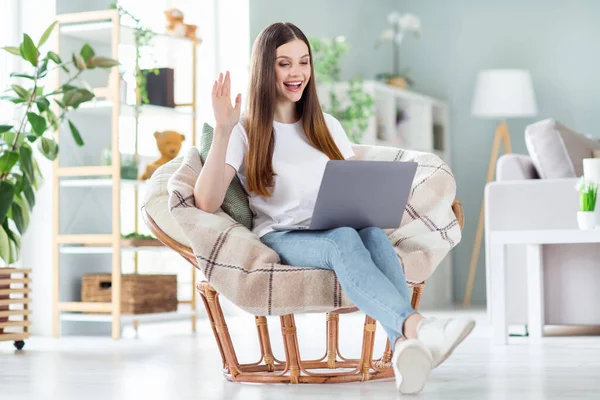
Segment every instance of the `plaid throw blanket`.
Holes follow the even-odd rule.
[[[204,212],[194,206],[193,188],[203,165],[197,148],[191,148],[179,168],[170,179],[168,184],[170,213],[189,240],[199,265],[206,278],[217,291],[239,307],[255,315],[279,315],[308,312],[327,312],[352,305],[345,295],[332,271],[316,268],[298,268],[281,264],[278,254],[260,241],[258,237],[245,227],[220,210],[213,214]],[[461,240],[461,231],[451,207],[456,191],[455,179],[447,165],[433,154],[383,147],[355,145],[354,150],[359,159],[391,161],[416,161],[419,165],[401,226],[396,229],[385,230],[404,268],[408,283],[419,283],[427,279],[446,255]]]

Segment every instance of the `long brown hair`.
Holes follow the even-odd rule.
[[[311,76],[301,98],[296,104],[297,114],[301,116],[305,133],[313,147],[325,153],[332,160],[343,160],[344,158],[332,137],[328,129],[318,100],[314,72],[312,53],[309,41],[300,29],[291,23],[274,23],[261,31],[253,44],[250,80],[248,95],[248,107],[244,121],[249,143],[246,161],[246,174],[248,191],[267,197],[271,196],[269,189],[273,187],[275,174],[272,163],[275,141],[273,129],[273,121],[277,98],[275,63],[276,59],[276,49],[280,46],[297,39],[304,41],[309,50]]]

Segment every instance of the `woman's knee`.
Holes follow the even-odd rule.
[[[330,230],[329,238],[335,243],[338,248],[342,247],[345,248],[351,247],[362,246],[362,242],[361,238],[356,230],[352,228],[348,227],[341,227]]]
[[[388,240],[388,237],[386,232],[382,229],[378,227],[368,227],[358,231],[358,233],[360,237],[363,241],[366,240]]]

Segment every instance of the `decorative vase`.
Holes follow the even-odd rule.
[[[597,219],[595,211],[577,211],[577,217],[578,225],[581,230],[590,230],[595,229],[596,225],[596,219]]]
[[[407,89],[408,85],[406,78],[399,76],[395,76],[388,79],[387,82],[390,85],[404,89]]]

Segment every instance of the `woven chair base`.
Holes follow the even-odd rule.
[[[255,316],[261,353],[260,361],[252,364],[239,364],[219,300],[218,293],[205,281],[198,285],[198,291],[202,298],[220,351],[225,378],[231,381],[240,382],[273,383],[335,383],[363,381],[393,377],[393,370],[391,365],[392,353],[389,341],[386,342],[385,350],[380,358],[373,359],[376,320],[366,315],[363,331],[362,351],[359,359],[346,359],[339,352],[339,314],[358,311],[357,308],[344,309],[327,314],[326,355],[318,360],[303,360],[300,356],[298,338],[293,314],[280,316],[285,354],[285,361],[277,360],[273,355],[266,316]],[[179,243],[170,237],[160,228],[143,207],[142,216],[150,231],[164,244],[174,250],[199,270],[197,261],[192,249]],[[412,305],[413,309],[417,310],[424,287],[424,283],[413,286]],[[461,212],[459,220],[462,228],[462,210],[459,202],[456,209]],[[330,372],[315,372],[324,369]]]
[[[280,316],[285,354],[285,360],[281,361],[275,358],[272,351],[266,317],[256,315],[255,319],[260,347],[261,357],[258,362],[250,364],[239,364],[220,303],[218,294],[207,281],[198,284],[198,290],[203,300],[222,359],[224,377],[229,380],[239,382],[280,383],[332,383],[353,382],[389,378],[394,376],[391,364],[392,352],[388,339],[383,355],[377,359],[373,359],[373,354],[375,338],[376,320],[366,315],[363,333],[362,351],[359,359],[346,359],[339,353],[339,314],[358,311],[354,308],[327,314],[326,353],[322,358],[314,360],[303,360],[300,356],[297,332],[293,314]],[[412,304],[414,309],[418,307],[424,284],[413,286]],[[329,372],[316,372],[316,370],[329,370]]]

